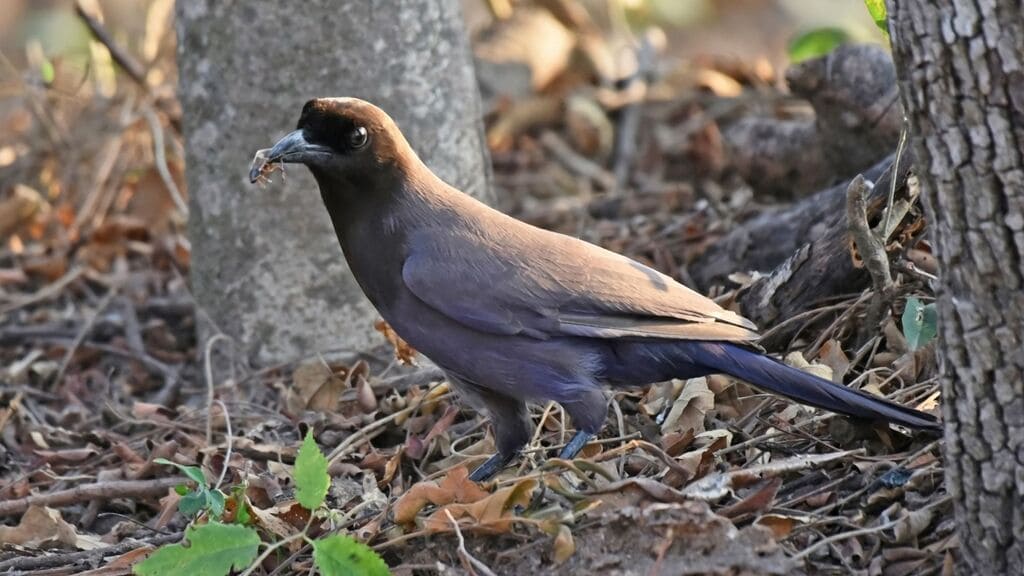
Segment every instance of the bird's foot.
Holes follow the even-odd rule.
[[[593,434],[582,431],[577,431],[573,437],[560,452],[559,458],[566,460],[570,460],[576,457],[582,449],[593,436]]]
[[[469,479],[474,482],[482,482],[488,480],[500,471],[516,457],[515,454],[506,456],[499,453],[495,453],[469,475]]]

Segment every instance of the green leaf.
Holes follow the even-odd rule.
[[[188,477],[197,483],[200,487],[204,488],[208,486],[207,482],[200,467],[192,466],[187,466],[176,463],[163,458],[158,458],[154,460],[154,462],[160,464],[173,466],[179,469]]]
[[[212,522],[202,526],[189,528],[184,535],[189,544],[186,548],[183,544],[168,545],[159,549],[148,558],[134,567],[134,573],[143,576],[225,576],[232,570],[243,570],[253,562],[257,555],[260,539],[256,530],[236,525],[228,525]]]
[[[244,486],[235,486],[232,491],[232,497],[235,502],[235,523],[244,525],[252,522],[252,518],[249,509],[246,496],[246,490]]]
[[[55,79],[55,70],[54,66],[50,60],[46,59],[40,63],[40,76],[44,83],[44,84],[49,85],[53,83]]]
[[[175,486],[174,491],[180,496],[184,496],[190,492],[190,488],[184,484],[180,484]]]
[[[220,518],[224,511],[225,507],[225,496],[220,490],[211,490],[206,492],[207,496],[207,505],[211,513],[215,517]]]
[[[910,350],[914,351],[924,346],[937,335],[937,312],[934,304],[923,305],[917,298],[911,297],[907,301],[902,320],[903,332]]]
[[[887,18],[887,8],[884,0],[864,0],[865,5],[869,13],[877,26],[888,35]]]
[[[179,501],[178,508],[180,513],[185,516],[190,518],[196,516],[203,510],[208,507],[207,490],[198,490],[182,497]]]
[[[826,55],[840,45],[850,41],[849,34],[841,28],[825,27],[808,31],[799,35],[791,41],[788,50],[790,60],[795,63]]]
[[[294,470],[296,489],[296,498],[303,507],[309,510],[314,510],[323,504],[330,485],[330,478],[327,472],[328,468],[328,462],[317,445],[310,430],[307,434],[298,452],[295,463]]]
[[[348,536],[340,535],[335,535],[313,542],[313,555],[315,563],[321,574],[325,576],[388,576],[390,572],[386,564],[377,553],[365,545]]]

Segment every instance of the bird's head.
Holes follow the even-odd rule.
[[[304,106],[295,130],[283,137],[270,149],[260,151],[250,173],[250,179],[255,182],[270,165],[288,163],[300,163],[308,166],[321,185],[328,181],[335,185],[359,186],[371,183],[375,175],[393,174],[417,158],[395,123],[384,111],[370,103],[356,98],[319,98],[308,101]]]

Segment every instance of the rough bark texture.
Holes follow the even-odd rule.
[[[904,107],[910,120],[926,208],[940,272],[938,315],[946,431],[945,464],[947,485],[955,501],[965,574],[1024,574],[1024,262],[1024,18],[1023,2],[986,0],[935,3],[925,0],[901,0],[889,3],[890,26]]]
[[[267,0],[235,2],[216,0],[181,0],[176,4],[181,91],[187,149],[193,289],[198,303],[220,330],[232,336],[253,363],[264,364],[331,348],[364,348],[376,340],[371,326],[376,315],[349,274],[313,180],[304,169],[294,168],[265,188],[248,185],[245,174],[253,154],[293,128],[304,101],[317,96],[356,96],[375,102],[392,115],[428,165],[447,181],[478,197],[490,199],[490,172],[483,141],[479,100],[458,0],[387,0],[371,2],[305,1],[300,4]]]

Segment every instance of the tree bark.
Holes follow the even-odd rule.
[[[373,2],[306,1],[301,3],[272,1],[179,0],[176,5],[181,96],[187,152],[193,292],[200,307],[218,329],[231,336],[253,364],[266,364],[336,348],[365,349],[377,340],[372,327],[376,314],[351,277],[312,179],[304,169],[295,168],[264,189],[247,184],[246,171],[255,150],[269,146],[294,126],[305,100],[323,96],[357,96],[374,102],[391,114],[422,158],[442,178],[477,197],[490,200],[490,164],[484,147],[479,99],[458,0],[380,0]]]
[[[909,119],[929,225],[940,272],[938,291],[939,354],[943,383],[943,413],[946,424],[945,463],[947,485],[956,505],[963,574],[1024,574],[1024,261],[1024,10],[1024,2],[981,0],[935,3],[924,0],[889,1],[890,28],[903,105]]]

